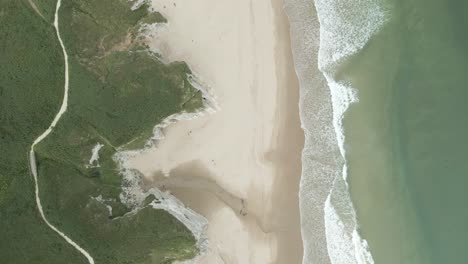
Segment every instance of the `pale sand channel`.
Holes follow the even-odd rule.
[[[298,113],[299,88],[294,70],[290,45],[289,25],[280,0],[221,0],[173,1],[155,0],[152,5],[169,20],[168,26],[160,28],[150,45],[168,61],[186,61],[197,75],[213,89],[219,108],[216,113],[203,116],[194,120],[180,121],[170,126],[164,131],[165,137],[153,148],[133,158],[129,165],[144,173],[146,186],[157,186],[171,192],[188,206],[205,216],[209,221],[207,233],[209,240],[209,252],[196,262],[201,263],[301,263],[303,252],[300,227],[298,196],[301,167],[301,153],[304,140]]]

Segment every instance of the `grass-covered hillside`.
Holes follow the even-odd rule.
[[[139,30],[143,24],[166,21],[157,13],[149,13],[146,4],[131,12],[132,0],[63,0],[59,15],[61,35],[69,56],[70,76],[69,108],[52,133],[36,147],[42,203],[47,219],[91,254],[97,263],[170,263],[174,260],[193,257],[196,252],[195,241],[191,233],[179,222],[165,211],[143,208],[136,213],[127,213],[132,209],[120,201],[122,178],[112,158],[118,148],[130,142],[132,147],[141,147],[145,139],[151,135],[153,126],[167,116],[180,111],[192,111],[202,106],[201,94],[190,85],[186,75],[191,72],[184,63],[162,64],[157,57],[146,49],[144,39],[139,37]],[[0,227],[0,258],[2,263],[85,263],[86,259],[51,230],[41,221],[34,202],[33,181],[28,169],[27,152],[33,140],[46,129],[57,112],[63,96],[63,56],[52,25],[55,2],[50,0],[34,1],[38,10],[33,9],[28,0],[0,0],[0,97]],[[99,153],[99,166],[89,166],[92,148],[98,143],[104,145]],[[93,198],[101,195],[101,200]],[[112,206],[112,213],[107,209]]]

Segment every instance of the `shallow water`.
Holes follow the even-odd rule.
[[[458,0],[435,1],[409,0],[384,3],[390,19],[361,51],[342,65],[337,78],[352,83],[360,102],[352,105],[344,120],[350,189],[362,235],[369,243],[370,249],[376,263],[468,263],[466,240],[468,233],[465,225],[468,221],[468,208],[464,205],[468,198],[465,188],[468,184],[468,161],[464,152],[468,145],[468,103],[468,64],[466,60],[468,53],[468,35],[467,27],[468,3]]]
[[[468,207],[464,204],[468,199],[468,159],[465,154],[468,144],[468,62],[468,2],[461,0],[409,0],[401,1],[379,0],[337,0],[333,1],[315,0],[315,9],[310,0],[287,0],[286,5],[291,22],[296,67],[301,83],[301,119],[306,132],[301,190],[301,208],[305,254],[304,263],[425,263],[468,263],[467,237]],[[320,38],[316,28],[320,20]],[[356,235],[356,227],[363,239]],[[318,75],[317,66],[323,71]]]
[[[304,150],[302,156],[302,174],[300,188],[301,227],[304,249],[303,263],[318,263],[325,264],[330,263],[327,250],[324,216],[324,205],[332,187],[333,180],[341,174],[339,156],[339,151],[332,122],[332,110],[330,93],[323,75],[318,69],[319,29],[319,25],[313,1],[309,0],[285,0],[284,2],[291,28],[291,37],[295,66],[300,85],[300,109],[301,121],[305,136]]]

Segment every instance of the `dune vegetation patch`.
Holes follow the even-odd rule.
[[[194,112],[203,106],[201,92],[194,88],[189,81],[190,69],[184,62],[165,64],[158,59],[158,55],[149,50],[142,30],[149,24],[167,22],[159,13],[151,12],[147,3],[133,9],[134,1],[120,0],[63,0],[59,15],[60,32],[69,57],[69,97],[68,108],[51,134],[36,147],[39,185],[44,212],[48,220],[92,255],[97,263],[166,263],[193,257],[197,251],[194,237],[186,227],[165,211],[153,209],[144,205],[128,205],[121,200],[122,186],[126,184],[113,157],[117,151],[130,142],[132,148],[140,148],[152,133],[153,127],[167,116],[180,112]],[[27,150],[34,138],[47,128],[59,108],[63,95],[63,56],[50,21],[55,7],[48,0],[36,4],[45,18],[40,17],[27,1],[1,1],[0,9],[2,26],[0,34],[4,47],[0,54],[9,64],[2,63],[0,74],[1,111],[0,136],[1,150],[8,155],[1,155],[2,177],[0,189],[0,222],[13,228],[0,231],[0,256],[9,263],[37,263],[38,259],[44,263],[86,263],[85,259],[42,223],[35,208],[32,180],[28,169]],[[99,166],[89,166],[90,151],[98,142],[104,145],[99,152]],[[26,248],[22,255],[20,247]]]

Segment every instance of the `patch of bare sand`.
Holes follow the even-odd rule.
[[[216,113],[191,120],[178,122],[165,129],[165,139],[159,142],[156,147],[132,159],[130,164],[145,175],[147,186],[157,186],[170,191],[188,206],[209,219],[208,235],[210,246],[208,254],[199,259],[198,263],[300,263],[302,258],[302,243],[300,232],[298,193],[301,170],[300,162],[303,138],[298,111],[298,85],[294,71],[290,47],[289,26],[280,0],[204,0],[192,1],[172,0],[153,0],[153,6],[169,20],[168,26],[160,30],[151,44],[167,61],[186,61],[197,75],[214,90],[220,108]]]

